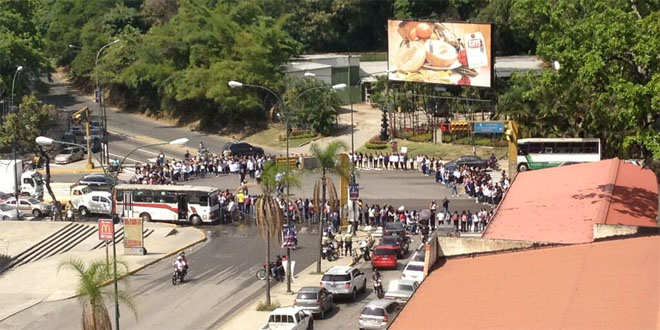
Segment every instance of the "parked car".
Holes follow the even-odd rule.
[[[387,329],[401,309],[401,305],[398,301],[380,299],[369,302],[362,310],[360,314],[358,324],[360,329]]]
[[[4,201],[9,199],[13,197],[13,194],[0,192],[0,203],[3,203]]]
[[[390,245],[379,245],[374,248],[371,262],[373,267],[381,269],[382,268],[386,268],[397,269],[397,249]]]
[[[298,292],[294,302],[294,307],[299,307],[313,315],[318,315],[322,318],[325,318],[325,313],[333,310],[335,306],[332,294],[324,288],[318,287],[302,287]]]
[[[409,251],[409,244],[406,237],[397,236],[393,236],[387,235],[389,236],[382,236],[380,240],[380,245],[390,245],[394,247],[397,251],[397,256],[402,259]]]
[[[70,146],[72,147],[67,147],[63,149],[56,155],[54,159],[56,164],[65,164],[84,159],[85,152],[82,148],[74,146]]]
[[[423,249],[419,249],[421,250],[417,250],[411,258],[410,261],[421,262],[423,263],[425,261],[425,257],[426,251]]]
[[[342,295],[350,295],[354,302],[357,298],[358,291],[363,293],[366,289],[367,281],[365,274],[356,268],[348,266],[334,266],[325,272],[321,280],[321,286],[327,290],[335,296]]]
[[[82,126],[78,125],[76,126],[71,126],[68,132],[66,133],[76,136],[83,136],[85,135],[85,131],[83,130]]]
[[[425,276],[424,273],[424,262],[414,261],[409,261],[403,270],[401,278],[403,279],[412,280],[418,285],[422,282]]]
[[[408,280],[401,279],[397,280],[393,280],[389,282],[387,291],[385,293],[385,299],[391,299],[396,300],[402,302],[407,302],[417,289],[418,285],[414,280]]]
[[[313,318],[301,308],[297,307],[282,307],[274,310],[269,314],[268,322],[265,326],[261,327],[261,330],[298,330],[313,329]]]
[[[477,156],[463,156],[453,161],[449,162],[445,164],[445,170],[452,171],[456,168],[465,165],[472,167],[487,168],[487,161]]]
[[[78,185],[101,186],[113,186],[117,183],[114,178],[108,175],[102,174],[90,174],[84,176],[75,183]]]
[[[248,143],[244,142],[231,142],[224,145],[224,153],[228,153],[231,155],[241,156],[246,155],[257,155],[259,156],[264,154],[264,150],[262,148],[254,146]]]
[[[19,212],[17,212],[15,207],[12,207],[6,204],[0,204],[0,218],[3,220],[19,220],[20,216]]]
[[[105,191],[92,191],[72,199],[71,202],[75,209],[79,211],[82,217],[86,217],[92,214],[101,214],[111,216],[112,214],[112,193]]]
[[[45,215],[49,215],[51,211],[50,205],[46,203],[40,201],[33,197],[26,198],[20,198],[19,210],[23,213],[31,213],[35,217],[39,217]],[[13,197],[3,202],[9,206],[15,208],[16,204],[16,199]]]

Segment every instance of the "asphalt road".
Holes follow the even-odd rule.
[[[165,259],[129,277],[128,281],[120,280],[121,286],[129,285],[130,291],[136,298],[136,303],[139,315],[139,322],[125,307],[121,307],[121,327],[125,329],[216,329],[242,306],[256,297],[264,295],[265,281],[257,280],[255,274],[265,261],[265,244],[253,226],[216,225],[202,227],[209,232],[209,241],[186,252],[191,268],[187,282],[173,287],[170,280],[172,272],[172,259]],[[41,303],[9,318],[0,323],[0,329],[73,329],[79,327],[82,309],[79,302],[75,297],[64,301]],[[313,247],[318,243],[316,234],[299,234],[299,247],[293,254],[297,270],[302,270],[314,262],[318,251]],[[273,257],[277,254],[285,254],[285,249],[280,249],[276,242],[270,247]],[[108,304],[112,319],[114,320],[114,305]]]
[[[314,322],[315,329],[324,330],[349,330],[358,329],[358,322],[359,316],[363,308],[368,302],[378,299],[373,289],[372,270],[370,262],[363,262],[357,266],[367,277],[367,290],[363,293],[359,295],[357,301],[350,301],[350,298],[345,298],[341,297],[334,299],[337,306],[332,313],[326,314],[326,319],[316,319]],[[420,243],[420,236],[415,234],[410,245],[412,251],[403,259],[399,259],[397,263],[397,269],[389,270],[381,270],[383,290],[387,290],[390,280],[399,279],[402,271],[414,252],[413,249],[419,247]]]

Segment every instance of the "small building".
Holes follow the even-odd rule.
[[[354,103],[358,103],[362,102],[360,91],[360,55],[354,55],[329,53],[327,54],[319,54],[301,55],[300,57],[294,58],[285,66],[285,74],[303,77],[306,72],[313,73],[315,78],[325,82],[330,85],[334,85],[343,83],[350,87],[337,93],[344,103],[349,104],[349,98],[348,94],[350,91],[351,95],[350,100]],[[350,71],[350,83],[349,80],[349,69]]]

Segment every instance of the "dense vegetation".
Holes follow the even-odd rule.
[[[484,21],[495,23],[494,43],[497,55],[535,53],[549,63],[556,59],[561,65],[559,72],[549,68],[539,75],[518,75],[506,82],[498,80],[494,89],[452,89],[438,93],[433,87],[417,84],[389,85],[387,96],[381,88],[379,104],[397,104],[392,110],[475,111],[475,103],[438,101],[428,95],[444,96],[449,95],[492,100],[479,105],[496,109],[494,118],[512,117],[519,121],[526,136],[592,136],[604,139],[606,156],[660,158],[660,80],[657,51],[660,47],[660,3],[656,0],[382,0],[93,0],[8,0],[0,2],[0,94],[7,104],[17,66],[25,67],[16,80],[16,100],[42,85],[39,80],[58,66],[66,67],[77,85],[91,91],[98,80],[105,88],[107,98],[115,104],[154,115],[180,118],[184,122],[199,122],[202,128],[211,128],[263,124],[276,100],[268,92],[252,89],[228,89],[226,81],[236,80],[270,87],[282,95],[296,95],[287,90],[281,67],[290,57],[307,52],[344,52],[383,51],[386,47],[386,21],[390,18],[405,18]],[[328,133],[327,114],[336,111],[330,106],[315,129]],[[302,115],[301,99],[290,106],[300,121],[311,119]],[[105,49],[95,70],[96,53],[104,45],[117,39],[122,41]],[[390,120],[389,126],[396,127],[400,123]]]

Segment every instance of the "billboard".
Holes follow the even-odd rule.
[[[129,248],[140,248],[144,246],[143,243],[144,238],[143,235],[143,223],[142,218],[124,218],[124,247]]]
[[[389,80],[483,87],[491,87],[494,73],[492,57],[491,36],[492,29],[490,24],[482,23],[445,23],[417,21],[388,20],[388,76]]]

